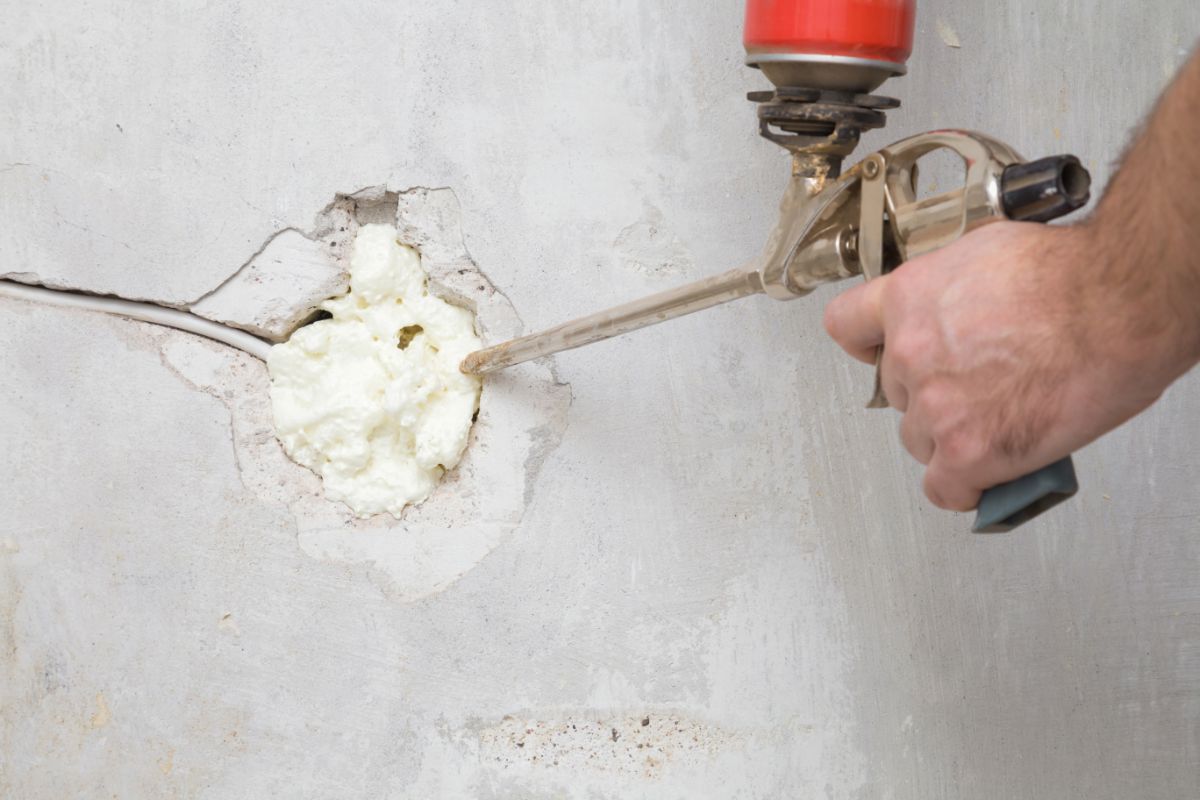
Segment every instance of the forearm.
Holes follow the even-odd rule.
[[[1093,217],[1083,226],[1095,247],[1096,262],[1081,267],[1095,270],[1095,276],[1081,276],[1096,308],[1111,308],[1115,297],[1127,313],[1115,313],[1114,343],[1125,343],[1130,358],[1146,358],[1151,350],[1158,358],[1153,364],[1168,382],[1192,367],[1200,358],[1200,217],[1200,52],[1199,48],[1161,97],[1122,161]]]

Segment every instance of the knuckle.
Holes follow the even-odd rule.
[[[982,459],[987,450],[986,439],[972,427],[955,426],[935,433],[935,444],[939,456],[948,467],[958,470],[968,469],[978,464]]]
[[[921,408],[930,420],[932,429],[935,436],[949,431],[953,422],[953,408],[948,393],[935,384],[924,386],[920,396]]]
[[[914,334],[909,328],[903,328],[891,336],[887,342],[886,352],[890,350],[890,359],[898,366],[905,370],[910,370],[919,364],[925,349],[919,336]]]
[[[957,403],[954,395],[942,381],[930,380],[920,384],[915,401],[915,406],[935,440],[951,433],[961,426],[961,405]]]

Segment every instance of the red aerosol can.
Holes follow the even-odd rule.
[[[747,64],[758,68],[778,87],[796,87],[868,94],[888,78],[906,72],[905,63],[912,50],[916,0],[747,0],[744,39]]]

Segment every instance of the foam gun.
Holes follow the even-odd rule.
[[[940,130],[909,137],[868,155],[843,172],[843,160],[855,149],[863,131],[884,127],[886,111],[900,106],[897,100],[872,93],[888,78],[904,74],[912,43],[916,0],[748,0],[744,40],[748,65],[760,69],[775,87],[748,95],[756,103],[760,134],[791,152],[792,177],[782,201],[780,217],[761,255],[745,266],[473,353],[463,361],[463,372],[483,374],[538,357],[589,344],[736,299],[760,293],[783,301],[805,296],[821,284],[858,276],[871,280],[889,272],[904,261],[946,245],[974,228],[1001,219],[1046,222],[1084,206],[1089,198],[1090,176],[1076,157],[1064,154],[1027,162],[1008,145],[975,131]],[[1076,493],[1078,486],[1070,456],[1035,472],[983,492],[973,529],[977,532],[1009,531]],[[962,184],[930,197],[918,197],[917,180],[920,160],[940,150],[957,156],[963,164]],[[874,393],[868,407],[886,407],[877,367]]]

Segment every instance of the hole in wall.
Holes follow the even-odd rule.
[[[390,598],[409,602],[443,590],[463,577],[516,530],[534,497],[537,478],[561,440],[571,399],[569,387],[556,379],[550,362],[520,364],[488,380],[480,391],[477,407],[464,409],[470,423],[468,444],[456,466],[434,455],[429,464],[450,468],[436,479],[433,491],[423,503],[407,505],[398,516],[383,512],[366,518],[352,512],[325,483],[324,491],[312,492],[309,476],[295,476],[288,486],[272,481],[269,489],[277,499],[289,505],[298,522],[297,538],[302,550],[310,556],[339,563],[367,563]],[[362,221],[373,219],[396,227],[396,238],[419,251],[430,295],[469,312],[474,334],[495,343],[522,334],[521,319],[504,294],[496,289],[468,253],[461,229],[461,207],[453,191],[446,188],[415,188],[397,192],[373,189],[337,197],[318,222],[330,222],[311,236],[335,235],[341,244],[335,258],[348,268],[354,239]],[[387,306],[395,315],[389,325],[378,328],[381,340],[376,347],[386,360],[400,361],[396,333],[407,324],[421,323],[426,336],[434,326],[430,322],[401,315],[394,301]],[[314,305],[346,297],[344,274],[341,287],[322,292]],[[376,402],[387,403],[386,391],[380,391]],[[425,347],[428,341],[417,341],[409,347]],[[286,331],[293,336],[302,329],[293,327]]]
[[[417,335],[421,334],[424,330],[422,326],[417,324],[404,326],[397,334],[397,347],[401,350],[407,349]],[[434,351],[436,352],[438,348],[434,347]]]
[[[349,225],[339,225],[338,235],[346,241],[349,290],[325,300],[320,310],[273,348],[270,360],[271,392],[278,437],[290,458],[322,476],[327,498],[345,503],[359,518],[386,513],[401,519],[406,509],[423,503],[464,456],[478,412],[482,381],[458,371],[465,354],[481,347],[474,308],[425,288],[430,278],[420,251],[403,241],[397,230],[398,193],[372,189],[335,200],[347,212]],[[419,337],[423,358],[401,361],[387,354],[409,349]],[[395,327],[397,314],[417,321]],[[448,306],[464,307],[468,314],[450,314]]]

